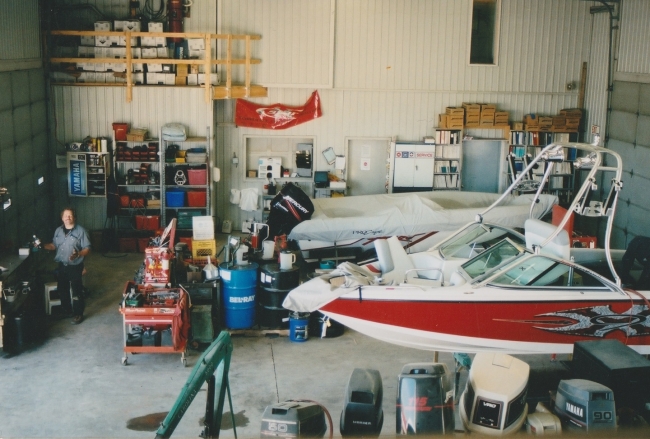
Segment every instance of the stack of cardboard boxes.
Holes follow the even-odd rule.
[[[476,128],[480,127],[481,106],[480,104],[464,103],[462,105],[465,110],[465,121],[464,125],[469,128],[476,127]]]
[[[582,115],[582,110],[578,109],[562,109],[559,115],[551,116],[540,116],[533,114],[528,114],[524,116],[523,127],[513,127],[513,129],[524,129],[528,131],[572,132],[578,131]]]

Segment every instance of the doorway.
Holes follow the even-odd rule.
[[[391,138],[346,137],[346,150],[347,164],[346,162],[348,195],[370,195],[387,193],[386,189]]]

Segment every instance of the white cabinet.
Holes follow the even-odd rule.
[[[395,146],[393,182],[393,188],[396,192],[404,189],[403,191],[428,188],[429,190],[433,187],[435,156],[435,145],[418,142],[397,142]]]

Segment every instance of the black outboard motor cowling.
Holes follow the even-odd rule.
[[[277,236],[290,233],[293,228],[302,221],[309,220],[314,211],[314,206],[308,195],[298,187],[291,183],[287,183],[272,200],[269,215],[266,223],[269,227],[269,239],[273,239]]]
[[[383,424],[383,411],[382,407],[383,387],[381,376],[378,370],[355,368],[347,385],[344,405],[340,421],[340,431],[342,436],[355,436],[376,437],[380,434]]]

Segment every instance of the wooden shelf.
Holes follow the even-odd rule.
[[[268,89],[260,85],[251,84],[251,66],[260,64],[262,60],[251,58],[251,42],[262,39],[257,35],[213,34],[209,33],[145,32],[73,31],[60,30],[49,32],[54,36],[112,36],[125,37],[126,45],[122,46],[126,49],[126,58],[56,57],[49,58],[50,64],[105,63],[118,63],[125,64],[124,83],[109,83],[95,82],[91,83],[73,82],[51,82],[56,85],[79,86],[118,86],[127,88],[126,102],[132,102],[132,88],[146,86],[169,87],[198,87],[200,86],[146,84],[138,85],[133,83],[132,64],[167,64],[204,65],[204,72],[210,72],[213,65],[219,65],[224,66],[225,74],[225,84],[211,85],[209,81],[200,87],[205,89],[205,101],[238,98],[255,98],[268,96]],[[201,38],[205,40],[205,59],[143,58],[133,58],[131,48],[131,41],[132,37]],[[212,39],[221,40],[227,40],[226,59],[212,59],[210,47]],[[232,58],[232,40],[245,40],[245,58]],[[245,70],[245,84],[232,84],[232,66],[243,66]],[[72,75],[80,71],[71,72],[59,70]]]

